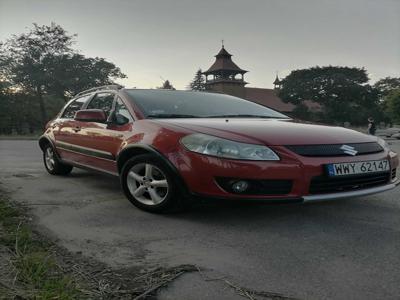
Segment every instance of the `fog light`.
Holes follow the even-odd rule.
[[[248,182],[241,180],[239,181],[237,181],[232,184],[232,190],[236,193],[241,193],[247,190],[249,186]]]

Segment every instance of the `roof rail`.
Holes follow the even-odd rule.
[[[93,88],[88,89],[81,92],[80,92],[73,97],[75,97],[92,92],[100,90],[107,90],[105,89],[112,90],[118,90],[124,88],[124,86],[118,84],[114,84],[112,85],[105,85]]]

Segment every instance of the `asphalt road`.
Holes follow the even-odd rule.
[[[75,169],[69,177],[58,177],[47,174],[42,164],[40,151],[35,141],[10,141],[0,140],[0,181],[12,194],[13,200],[30,205],[40,228],[58,239],[59,243],[72,251],[80,251],[85,255],[94,257],[111,265],[116,268],[132,266],[172,266],[185,263],[194,264],[209,271],[183,276],[158,294],[160,299],[244,299],[221,280],[209,281],[204,278],[223,278],[238,286],[261,291],[275,292],[302,299],[400,299],[400,188],[386,193],[362,198],[303,205],[249,205],[225,203],[204,204],[191,211],[175,215],[154,215],[140,211],[130,204],[123,196],[116,178]],[[393,148],[400,152],[400,142],[393,142]]]

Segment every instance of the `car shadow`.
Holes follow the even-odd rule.
[[[177,219],[192,222],[212,224],[216,225],[221,224],[235,226],[244,226],[241,228],[249,228],[256,225],[266,228],[271,226],[275,228],[290,226],[297,228],[312,226],[318,227],[322,224],[329,227],[331,226],[348,230],[357,223],[372,223],[377,222],[376,216],[386,216],[391,220],[396,212],[393,207],[381,205],[378,196],[371,196],[362,198],[343,199],[332,201],[309,203],[292,203],[286,204],[238,201],[238,202],[228,200],[211,202],[209,201],[202,201],[194,205],[189,209],[180,213],[164,215],[163,217],[170,219]]]
[[[381,200],[382,194],[373,196],[311,203],[273,203],[261,201],[231,200],[208,200],[199,198],[193,201],[191,206],[182,211],[158,215],[154,215],[154,217],[192,222],[207,223],[235,223],[258,222],[267,223],[270,221],[301,222],[307,220],[319,222],[324,222],[328,219],[331,219],[333,223],[349,219],[368,220],[376,214],[394,214],[393,207],[381,205]],[[104,191],[121,194],[120,200],[129,202],[123,195],[118,177],[106,175],[95,172],[83,170],[74,170],[68,177],[75,180],[84,179],[87,187],[94,190]],[[140,209],[132,207],[135,211]],[[134,211],[134,216],[138,215]]]

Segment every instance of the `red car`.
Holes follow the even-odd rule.
[[[384,140],[344,128],[299,123],[280,113],[246,100],[223,94],[185,91],[126,89],[115,86],[106,86],[81,92],[65,106],[55,119],[49,122],[38,143],[43,151],[44,164],[49,174],[62,175],[70,173],[73,167],[86,168],[119,176],[124,192],[129,200],[139,208],[153,212],[162,212],[181,206],[186,200],[195,196],[216,198],[269,200],[275,202],[292,201],[296,202],[345,198],[382,192],[393,188],[400,183],[395,174],[399,162],[397,154],[390,150]]]

